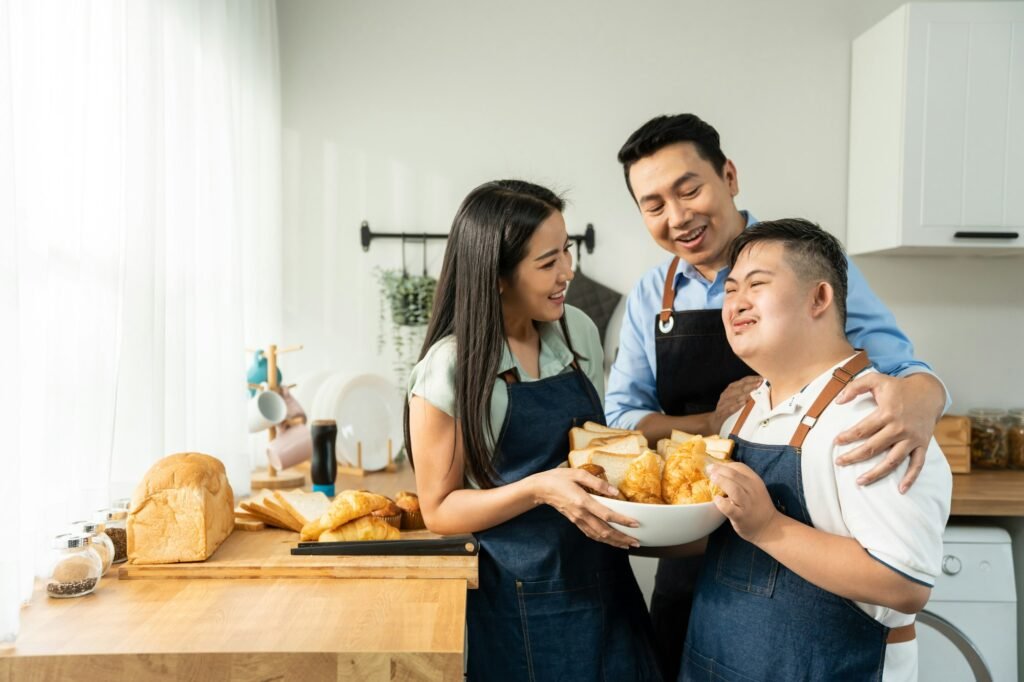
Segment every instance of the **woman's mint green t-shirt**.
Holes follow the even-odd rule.
[[[449,335],[435,343],[412,371],[407,388],[407,396],[418,395],[443,412],[456,418],[455,392],[456,339]],[[540,342],[539,377],[528,376],[505,344],[498,370],[499,374],[516,367],[521,382],[536,381],[572,371],[572,354],[567,345],[558,322],[539,323]],[[565,305],[565,318],[574,349],[578,355],[580,368],[593,384],[603,404],[604,381],[603,352],[596,326],[586,314],[573,306]],[[496,376],[491,395],[490,424],[495,439],[499,436],[504,423],[508,405],[507,384]]]

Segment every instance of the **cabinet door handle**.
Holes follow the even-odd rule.
[[[1006,239],[1010,240],[1019,238],[1019,232],[1013,232],[976,231],[958,231],[954,233],[954,238],[967,239]]]

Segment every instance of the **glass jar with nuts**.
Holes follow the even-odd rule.
[[[979,409],[970,409],[968,415],[971,420],[971,461],[972,467],[987,469],[1005,469],[1008,464],[1008,456],[1006,442],[1006,427],[1003,421],[1006,415],[1006,411],[993,409]]]

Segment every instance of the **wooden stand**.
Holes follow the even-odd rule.
[[[338,475],[342,474],[362,477],[367,473],[362,465],[362,442],[357,440],[357,461],[356,466],[338,466]],[[393,449],[392,440],[389,438],[387,442],[387,451],[388,459],[387,464],[383,470],[392,474],[397,471],[397,466],[394,462],[393,457]]]
[[[266,469],[260,469],[253,472],[251,479],[251,490],[268,489],[300,488],[304,486],[306,481],[305,474],[292,468],[277,472],[268,461]],[[266,354],[268,360],[267,373],[267,390],[279,391],[277,380],[277,358],[279,354],[301,350],[303,345],[293,346],[281,349],[273,344],[268,347]],[[274,425],[268,429],[269,441],[273,441],[277,435],[277,429]],[[247,352],[255,352],[248,349]]]

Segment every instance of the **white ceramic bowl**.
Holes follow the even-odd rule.
[[[616,512],[639,521],[640,525],[636,529],[611,523],[614,528],[637,539],[642,546],[653,547],[670,546],[692,542],[707,536],[721,525],[726,518],[718,509],[713,502],[673,505],[661,505],[629,502],[593,495],[595,500]]]

